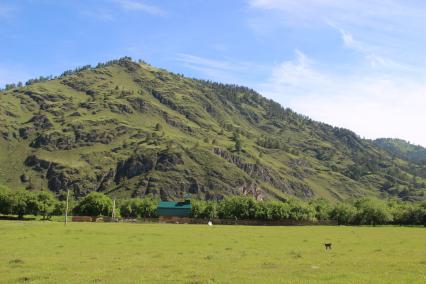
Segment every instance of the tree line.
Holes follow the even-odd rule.
[[[205,219],[224,219],[245,220],[249,219],[260,220],[292,220],[301,221],[334,220],[340,225],[382,225],[386,224],[403,225],[426,225],[426,201],[413,203],[396,200],[389,200],[385,201],[372,198],[360,198],[334,204],[322,198],[307,202],[293,198],[283,201],[258,201],[251,197],[243,196],[232,196],[219,201],[212,201],[192,200],[192,206],[191,217]],[[27,215],[41,215],[45,220],[55,215],[65,215],[65,201],[58,201],[51,192],[45,191],[34,192],[23,190],[11,190],[2,188],[0,192],[0,214],[9,215],[17,215],[19,219]],[[93,192],[77,201],[71,200],[69,206],[69,213],[82,216],[111,216],[113,209],[113,200],[102,193]],[[117,200],[115,211],[115,216],[125,218],[156,218],[159,199],[151,195],[143,198],[136,198]]]
[[[322,198],[307,202],[296,199],[289,199],[286,201],[257,201],[249,197],[243,197],[233,196],[218,202],[200,201],[194,201],[192,205],[192,216],[196,218],[215,219],[215,218],[228,219],[248,219],[271,220],[293,220],[304,221],[327,220],[334,220],[340,225],[380,225],[387,224],[410,225],[426,225],[426,201],[414,203],[404,202],[393,200],[386,201],[370,198],[362,198],[334,204]]]
[[[50,75],[48,76],[40,76],[37,78],[33,78],[28,80],[24,83],[22,82],[5,84],[5,88],[0,88],[0,92],[22,87],[24,86],[28,86],[32,85],[36,83],[44,82],[52,80],[66,76],[75,74],[82,71],[90,69],[106,67],[115,64],[121,63],[127,61],[133,61],[132,57],[125,56],[115,60],[110,60],[103,63],[98,63],[95,68],[90,65],[86,65],[78,67],[68,70],[64,71],[61,75],[57,76]],[[142,60],[138,60],[139,64],[140,63],[148,64]]]

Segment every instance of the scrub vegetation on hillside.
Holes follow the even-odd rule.
[[[93,67],[88,66],[65,72],[59,77],[42,77],[23,84],[9,85],[0,94],[0,183],[14,189],[22,188],[30,191],[49,190],[62,199],[66,190],[70,189],[73,198],[80,198],[91,192],[100,192],[116,198],[142,197],[151,195],[164,199],[177,199],[188,193],[199,200],[220,200],[229,195],[253,196],[257,200],[287,200],[290,195],[309,201],[321,197],[333,201],[338,201],[366,196],[380,198],[394,197],[408,201],[424,200],[426,187],[425,166],[391,154],[371,141],[362,139],[351,131],[314,121],[263,97],[249,88],[187,78],[126,57]]]

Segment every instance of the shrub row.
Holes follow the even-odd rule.
[[[258,201],[249,197],[233,196],[220,201],[210,201],[192,200],[192,218],[213,219],[247,219],[270,220],[295,220],[300,221],[335,220],[338,224],[355,225],[371,225],[390,224],[413,225],[426,225],[426,201],[415,203],[402,202],[394,200],[384,201],[376,199],[364,198],[333,204],[322,198],[310,202],[306,202],[296,199],[289,199],[283,202],[279,201]],[[13,214],[21,218],[25,215],[42,215],[44,219],[48,218],[52,215],[63,215],[65,211],[65,202],[56,200],[52,193],[44,191],[34,192],[19,190],[13,191],[0,188],[0,214]],[[92,192],[77,202],[71,201],[69,207],[74,215],[89,216],[111,216],[113,208],[113,202],[110,197],[98,192]],[[159,199],[148,196],[142,199],[136,198],[117,201],[116,215],[125,218],[151,218],[158,217],[156,210]]]
[[[256,201],[249,197],[230,197],[218,202],[194,201],[192,207],[192,217],[210,219],[218,218],[227,219],[248,219],[271,220],[286,220],[286,219],[307,221],[322,220],[334,220],[341,225],[372,225],[389,224],[412,225],[426,225],[426,201],[418,203],[401,202],[396,200],[384,201],[368,198],[363,198],[350,201],[333,204],[324,199],[319,199],[309,202],[310,203],[294,199],[290,199],[284,202],[274,201]]]
[[[10,215],[8,214],[16,215],[20,218],[23,218],[24,215],[32,214],[33,215],[42,215],[44,219],[48,218],[54,211],[58,203],[56,199],[52,193],[46,191],[34,192],[25,191],[23,190],[11,191],[7,189],[0,189],[0,214]]]

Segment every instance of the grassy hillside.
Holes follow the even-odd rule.
[[[376,145],[382,148],[392,155],[411,161],[420,165],[426,165],[426,148],[419,145],[415,145],[402,139],[382,138],[380,139],[376,139],[374,142]]]
[[[320,196],[332,200],[338,200],[365,195],[381,197],[394,196],[410,200],[424,198],[426,187],[424,177],[414,175],[419,168],[402,158],[396,158],[369,141],[363,140],[351,131],[313,121],[265,98],[249,88],[191,79],[156,68],[142,62],[136,63],[126,57],[93,68],[88,66],[73,72],[68,71],[54,79],[29,82],[26,86],[0,92],[0,184],[14,188],[24,187],[30,190],[49,189],[60,195],[69,187],[77,198],[91,191],[100,191],[116,197],[141,196],[152,193],[166,199],[177,199],[187,192],[200,199],[219,199],[231,194],[252,195],[259,199],[284,199],[290,194],[307,200]]]

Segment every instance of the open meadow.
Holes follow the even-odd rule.
[[[0,283],[162,283],[167,282],[190,283],[395,283],[426,283],[426,229],[405,227],[370,227],[318,226],[284,227],[224,226],[155,224],[102,223],[70,223],[66,226],[58,222],[0,221]],[[325,251],[323,243],[333,242],[333,250]]]

